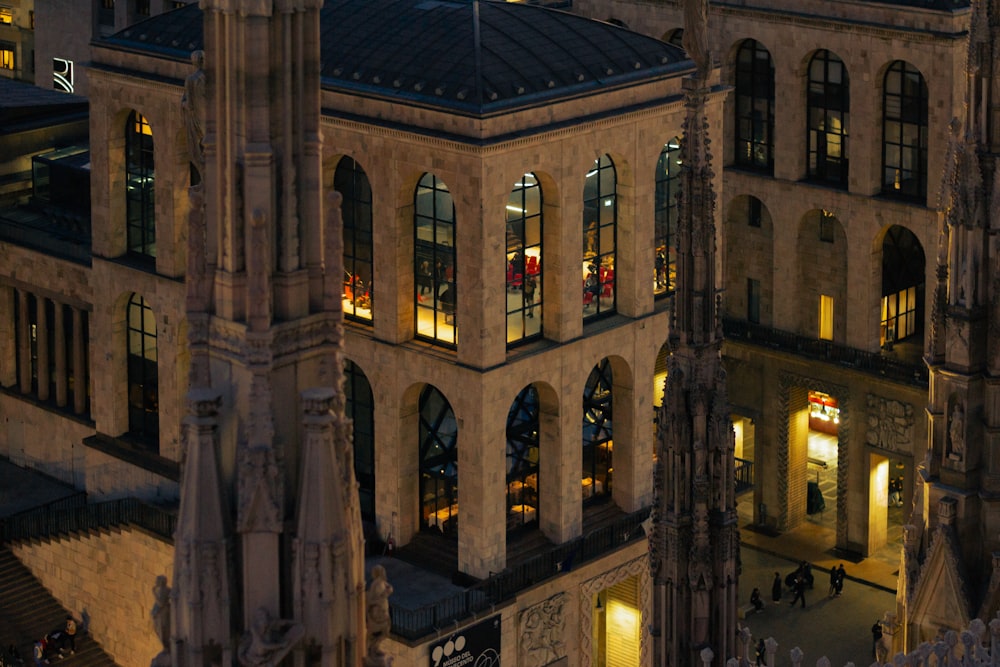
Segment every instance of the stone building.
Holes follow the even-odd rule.
[[[416,664],[461,650],[498,653],[506,665],[587,664],[605,655],[633,665],[649,659],[646,619],[652,617],[647,548],[641,526],[651,506],[655,369],[666,356],[669,296],[676,265],[676,193],[684,106],[682,80],[695,69],[677,47],[604,23],[518,3],[327,2],[319,14],[322,148],[314,177],[274,158],[281,188],[272,205],[284,216],[306,186],[341,193],[344,224],[341,304],[346,318],[344,368],[361,509],[371,556],[393,550],[406,569],[393,580],[393,638],[383,647],[402,664]],[[69,259],[3,240],[2,409],[9,423],[0,440],[3,455],[71,481],[97,499],[135,496],[168,507],[178,499],[188,375],[196,364],[189,296],[189,188],[203,177],[190,155],[181,99],[194,71],[190,54],[206,46],[202,8],[191,6],[160,14],[93,43],[89,68],[91,229],[89,254]],[[274,232],[273,323],[273,419],[286,508],[294,507],[302,480],[302,391],[322,380],[321,364],[300,343],[321,331],[307,326],[323,293],[317,273],[321,240],[288,215]],[[223,496],[238,496],[240,433],[254,418],[243,332],[262,304],[244,267],[258,245],[240,240],[245,228],[223,226],[208,234],[209,275],[214,277],[209,340],[212,386],[223,389],[218,432]],[[253,157],[206,178],[207,192],[227,193],[212,205],[252,213],[248,199],[268,196],[248,181]],[[282,55],[249,59],[229,53],[226,67],[289,84],[283,108],[294,109],[293,79],[281,67]],[[721,138],[724,95],[713,69],[705,103],[710,135]],[[252,101],[226,115],[237,138],[262,127]],[[291,557],[291,514],[279,532],[278,563]],[[134,576],[138,615],[145,618],[150,582]],[[406,591],[423,580],[434,588],[428,600]],[[205,77],[222,70],[207,47]],[[154,657],[131,651],[121,662],[136,665]],[[45,556],[26,548],[18,555],[37,565]],[[67,607],[81,605],[71,586]],[[67,350],[55,340],[86,343]]]

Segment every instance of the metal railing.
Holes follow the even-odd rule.
[[[841,365],[862,372],[921,387],[928,387],[928,371],[925,364],[909,362],[823,340],[811,338],[739,320],[723,319],[724,336],[731,340],[777,349],[809,358]]]
[[[0,543],[33,539],[49,539],[62,535],[110,528],[123,525],[135,525],[166,540],[172,540],[176,524],[176,515],[161,508],[147,504],[135,498],[129,498],[86,504],[86,497],[83,493],[83,504],[76,495],[16,514],[0,520]]]
[[[736,457],[735,462],[736,494],[738,494],[753,487],[754,483],[754,462],[752,461]]]
[[[448,598],[411,610],[391,606],[392,633],[409,640],[417,640],[432,634],[447,625],[453,624],[516,596],[520,591],[570,570],[577,564],[589,561],[614,549],[645,536],[641,525],[651,511],[647,508],[623,517],[608,525],[590,532],[574,540],[508,568],[469,588]]]

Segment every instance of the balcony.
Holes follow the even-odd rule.
[[[801,336],[793,333],[770,328],[740,320],[723,318],[723,327],[725,338],[732,341],[769,348],[813,360],[826,362],[882,378],[923,388],[928,387],[928,369],[922,361],[911,361],[899,357],[865,351],[823,340]]]

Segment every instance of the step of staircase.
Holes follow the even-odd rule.
[[[63,627],[68,613],[31,572],[6,547],[0,547],[0,651],[6,651],[6,647],[12,644],[16,646],[26,666],[33,666],[32,651],[34,642],[55,629]],[[61,659],[53,659],[50,664],[68,667],[117,667],[112,658],[81,628],[76,637],[76,652]],[[83,626],[78,617],[78,626]]]

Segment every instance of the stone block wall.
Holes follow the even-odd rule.
[[[165,575],[172,580],[174,546],[141,531],[128,529],[100,535],[82,535],[53,542],[12,545],[11,550],[33,573],[61,604],[75,615],[84,619],[85,627],[90,634],[118,664],[124,667],[146,667],[162,647],[153,629],[149,614],[153,603],[152,588],[157,575]]]

